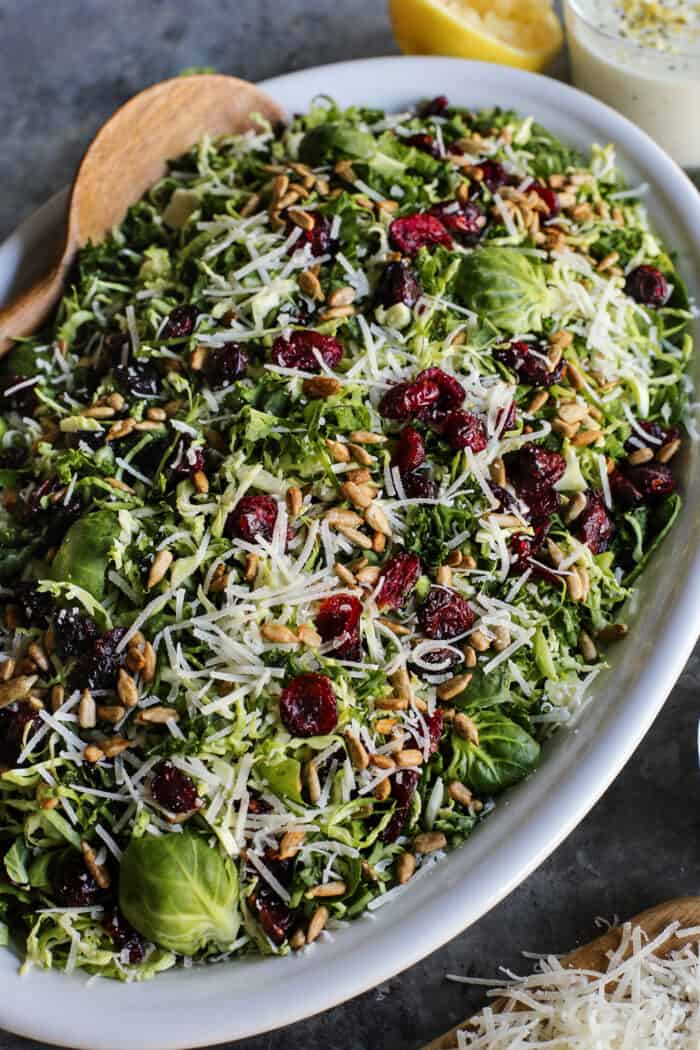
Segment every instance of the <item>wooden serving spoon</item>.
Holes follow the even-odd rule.
[[[658,935],[670,924],[677,921],[681,924],[681,929],[694,927],[700,925],[700,897],[693,896],[676,899],[660,904],[641,913],[631,920],[632,924],[641,928],[651,940]],[[619,946],[621,935],[621,927],[615,927],[591,942],[575,950],[562,960],[564,966],[603,972],[607,966],[607,953]],[[455,1050],[458,1044],[457,1032],[468,1025],[469,1018],[425,1047],[424,1050]],[[658,953],[662,958],[685,944],[699,941],[698,936],[681,938],[673,936],[661,946]],[[493,1010],[501,1009],[507,1000],[499,998],[491,1003]]]
[[[166,162],[184,153],[207,133],[213,137],[242,132],[253,126],[252,114],[260,114],[274,124],[284,116],[277,103],[252,84],[234,77],[207,74],[176,78],[156,84],[133,97],[118,109],[100,129],[83,157],[72,186],[65,237],[60,256],[47,275],[0,310],[0,356],[10,348],[13,338],[29,335],[42,323],[59,300],[67,273],[79,249],[89,241],[100,242],[124,217],[129,206],[136,202],[165,172]]]

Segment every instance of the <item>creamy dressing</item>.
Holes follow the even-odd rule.
[[[687,22],[656,21],[649,14],[643,26],[635,23],[618,4],[605,0],[567,0],[566,15],[574,84],[607,103],[644,129],[682,166],[700,170],[700,23],[695,5],[688,5]],[[684,10],[683,4],[666,4],[661,10]]]

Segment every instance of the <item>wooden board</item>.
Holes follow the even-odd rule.
[[[700,925],[700,897],[694,896],[675,899],[658,905],[643,912],[632,919],[633,925],[641,928],[651,940],[662,932],[670,923],[678,921],[683,929]],[[566,956],[563,960],[564,965],[572,968],[605,971],[607,964],[607,953],[619,946],[621,934],[620,928],[616,927]],[[453,1050],[457,1045],[457,1032],[468,1024],[468,1018],[428,1045],[423,1050]],[[699,938],[680,938],[673,936],[665,943],[660,954],[665,955],[691,941],[697,942]],[[504,1000],[494,1000],[491,1005],[497,1010]]]

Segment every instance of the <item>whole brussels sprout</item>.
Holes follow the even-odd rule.
[[[55,580],[76,584],[89,592],[99,601],[104,597],[105,575],[110,551],[121,530],[117,514],[109,510],[98,510],[84,515],[72,524],[65,535],[51,566],[51,576]]]
[[[123,855],[120,872],[120,907],[127,919],[139,933],[159,946],[177,953],[190,956],[207,947],[225,950],[235,941],[240,922],[238,907],[238,878],[234,865],[200,836],[189,832],[133,838]]]
[[[496,246],[488,246],[466,255],[459,267],[456,283],[457,295],[466,306],[499,329],[515,334],[541,331],[543,318],[548,313],[549,295],[541,264],[513,248]]]

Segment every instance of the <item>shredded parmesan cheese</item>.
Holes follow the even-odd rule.
[[[676,922],[648,943],[639,927],[623,926],[620,947],[609,954],[607,969],[601,976],[588,970],[568,969],[555,955],[541,959],[537,972],[526,978],[517,978],[487,994],[507,999],[503,1011],[487,1007],[473,1018],[468,1029],[457,1032],[456,1050],[516,1050],[532,1047],[555,1050],[697,1050],[700,1045],[700,962],[696,945],[687,945],[663,958],[654,954],[672,935],[680,933]],[[474,984],[473,979],[448,975],[451,980]]]

